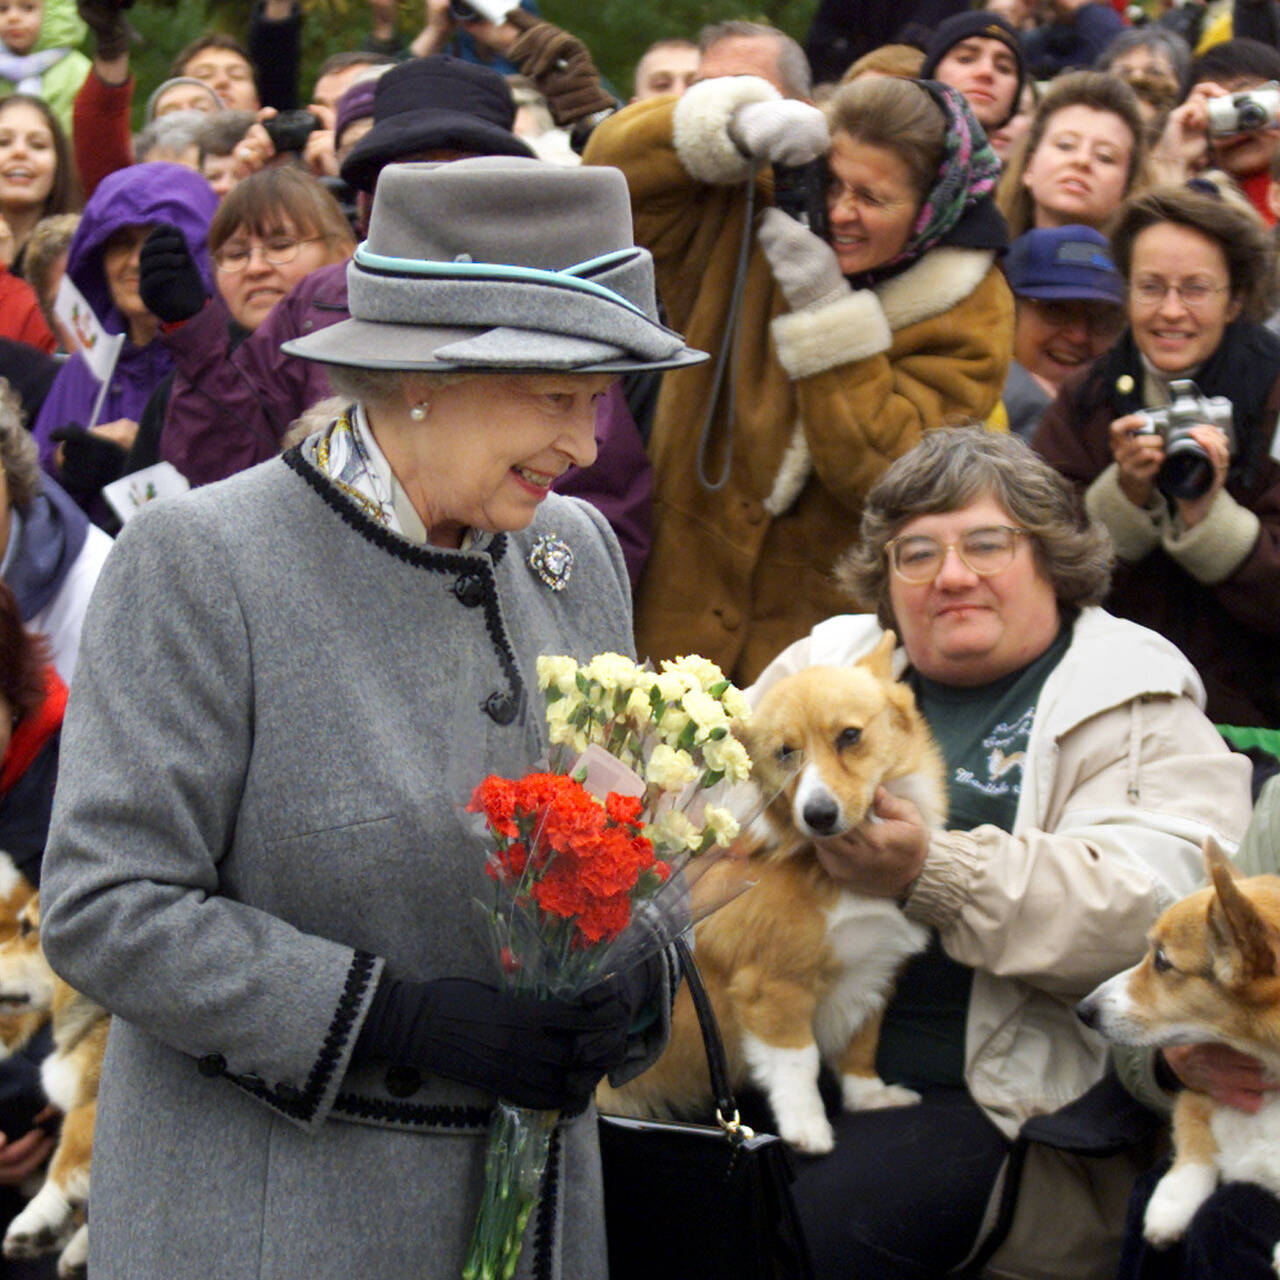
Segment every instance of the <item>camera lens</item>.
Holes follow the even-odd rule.
[[[1156,479],[1158,490],[1169,498],[1188,500],[1202,497],[1211,488],[1214,478],[1214,470],[1212,462],[1205,450],[1192,438],[1185,436],[1170,442],[1167,453]]]
[[[1242,131],[1252,131],[1262,128],[1267,122],[1267,111],[1259,104],[1251,100],[1240,105],[1238,109],[1238,128]]]

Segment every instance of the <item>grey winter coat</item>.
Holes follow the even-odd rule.
[[[42,935],[53,966],[116,1014],[103,1077],[93,1173],[90,1269],[96,1280],[284,1280],[457,1277],[478,1196],[489,1096],[431,1075],[347,1065],[383,962],[412,977],[493,977],[474,900],[486,895],[482,845],[464,833],[458,807],[485,772],[524,773],[542,745],[534,662],[540,652],[629,651],[631,618],[624,561],[603,517],[581,502],[549,496],[530,528],[470,552],[417,547],[373,524],[294,452],[142,514],[126,527],[105,567],[89,611],[63,739],[63,767],[44,870]],[[551,1159],[556,1176],[528,1233],[519,1275],[598,1280],[606,1273],[593,1110],[562,1128]],[[553,592],[527,563],[535,538],[555,533],[575,554],[567,589]],[[636,1070],[657,1052],[665,1026],[635,1046]]]

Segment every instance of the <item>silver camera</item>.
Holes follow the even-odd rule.
[[[1208,117],[1207,132],[1212,136],[1224,136],[1260,130],[1280,121],[1280,82],[1271,81],[1252,89],[1209,99],[1207,105]]]
[[[1159,435],[1163,439],[1165,458],[1156,477],[1157,488],[1169,498],[1193,499],[1203,496],[1213,484],[1214,468],[1210,456],[1190,433],[1192,427],[1201,424],[1213,425],[1226,433],[1230,454],[1234,456],[1236,448],[1231,401],[1222,396],[1205,397],[1192,380],[1173,380],[1169,385],[1172,401],[1170,405],[1144,410],[1137,415],[1144,421],[1138,433]]]

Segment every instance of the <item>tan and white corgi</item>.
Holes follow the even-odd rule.
[[[928,930],[908,920],[895,902],[851,893],[823,871],[812,840],[845,834],[867,818],[879,785],[917,804],[929,826],[942,826],[946,811],[945,764],[908,688],[891,676],[895,636],[887,632],[874,652],[851,667],[812,667],[780,680],[764,694],[747,729],[748,748],[764,769],[790,778],[766,812],[773,836],[752,854],[754,887],[697,925],[694,951],[720,1025],[734,1088],[750,1081],[767,1094],[781,1136],[803,1152],[831,1151],[835,1139],[817,1084],[822,1060],[839,1073],[845,1109],[906,1105],[920,1100],[912,1090],[883,1083],[874,1070],[880,1021],[900,967],[928,944]],[[674,1007],[671,1043],[654,1066],[620,1090],[603,1085],[596,1097],[601,1110],[628,1115],[682,1116],[705,1112],[712,1102],[705,1053],[691,998],[683,987]]]
[[[107,1011],[75,991],[53,972],[44,956],[39,939],[39,898],[36,894],[19,913],[17,934],[0,944],[0,1006],[9,1018],[52,1018],[53,1050],[41,1065],[41,1083],[48,1099],[63,1113],[61,1127],[42,1187],[10,1224],[3,1240],[4,1257],[29,1259],[61,1247],[56,1271],[64,1279],[86,1275],[88,1240],[84,1211],[88,1198],[96,1101],[109,1024]],[[0,1020],[0,1056],[9,1056],[25,1039],[12,1042],[5,1037],[5,1026]]]
[[[1158,1047],[1213,1042],[1229,1045],[1260,1060],[1280,1082],[1280,876],[1242,877],[1223,852],[1209,839],[1203,847],[1210,885],[1167,908],[1150,931],[1148,951],[1140,963],[1102,984],[1077,1007],[1081,1019],[1115,1043]],[[1143,1234],[1155,1246],[1168,1246],[1183,1236],[1195,1213],[1221,1181],[1251,1181],[1280,1196],[1280,1093],[1273,1094],[1255,1115],[1217,1103],[1206,1095],[1186,1089],[1178,1095],[1173,1118],[1174,1161],[1155,1189],[1146,1209]],[[1280,1273],[1280,1244],[1272,1261]]]

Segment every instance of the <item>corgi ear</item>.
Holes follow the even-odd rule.
[[[873,650],[858,661],[857,665],[865,667],[878,679],[887,682],[893,681],[892,657],[897,641],[895,633],[891,630],[886,630]]]
[[[1212,841],[1206,841],[1205,854],[1214,891],[1210,904],[1208,921],[1211,941],[1213,970],[1216,976],[1227,985],[1239,985],[1254,979],[1277,976],[1277,935],[1251,901],[1240,889],[1238,871]]]

